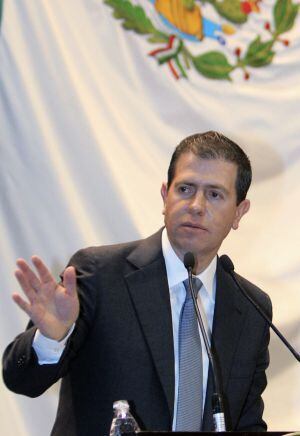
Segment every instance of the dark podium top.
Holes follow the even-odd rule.
[[[161,431],[157,432],[141,431],[143,432],[138,432],[137,435],[146,436],[169,436],[173,435],[179,436],[192,435],[197,436],[195,435],[202,436],[209,436],[216,435],[225,436],[229,436],[234,433],[234,436],[259,436],[257,435],[266,436],[281,436],[289,434],[294,433],[293,431],[281,431],[271,432],[273,431],[265,432],[165,432]]]

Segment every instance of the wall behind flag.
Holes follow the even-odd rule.
[[[252,208],[241,224],[241,228],[230,236],[220,251],[231,256],[238,271],[269,293],[274,304],[274,321],[298,351],[300,347],[299,304],[300,269],[299,264],[300,161],[299,126],[300,90],[300,19],[295,15],[292,27],[262,51],[258,41],[247,58],[251,43],[260,36],[261,43],[270,40],[269,28],[273,26],[274,1],[260,1],[259,11],[248,11],[244,18],[237,10],[234,18],[247,21],[237,23],[225,18],[225,12],[201,3],[202,40],[195,34],[193,39],[185,39],[184,30],[163,19],[164,10],[158,11],[150,0],[128,2],[142,8],[152,25],[145,19],[140,25],[146,35],[123,29],[121,20],[114,19],[112,7],[99,0],[47,1],[4,1],[0,45],[1,67],[0,111],[1,127],[0,143],[1,147],[0,173],[1,197],[0,219],[2,260],[0,266],[1,288],[0,323],[1,351],[26,325],[27,319],[12,303],[10,295],[18,286],[13,277],[16,258],[40,254],[58,277],[74,250],[86,246],[126,241],[149,235],[163,224],[160,184],[165,179],[169,159],[175,146],[184,136],[200,131],[217,129],[242,145],[250,156],[254,169],[254,183],[250,193]],[[300,380],[298,366],[276,337],[272,337],[268,388],[265,393],[265,416],[270,430],[299,429]],[[10,393],[1,383],[0,408],[1,426],[5,435],[36,436],[49,433],[55,416],[58,385],[38,399],[29,399]],[[211,65],[231,80],[212,79]],[[133,20],[126,26],[134,30],[139,24]],[[259,58],[269,65],[256,67]],[[211,58],[206,54],[212,51],[220,54]],[[244,58],[243,68],[234,66]]]

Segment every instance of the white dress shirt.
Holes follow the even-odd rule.
[[[166,229],[164,229],[162,235],[162,249],[166,265],[168,282],[170,294],[173,330],[174,346],[175,374],[175,388],[174,409],[172,429],[176,430],[176,424],[179,378],[179,339],[178,341],[180,313],[186,297],[186,291],[183,282],[188,277],[187,272],[182,261],[178,258],[171,245],[168,238]],[[203,285],[198,293],[197,302],[210,341],[215,303],[216,285],[216,274],[217,257],[215,257],[206,269],[197,276],[201,281]],[[203,339],[200,333],[202,347],[203,365],[203,407],[204,407],[207,384],[209,362]]]

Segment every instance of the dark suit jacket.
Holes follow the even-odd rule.
[[[74,331],[58,364],[50,365],[38,365],[37,358],[31,344],[36,329],[31,325],[6,348],[3,360],[3,374],[6,385],[15,392],[33,397],[40,395],[56,381],[62,378],[58,410],[52,434],[56,436],[95,436],[108,434],[112,416],[112,405],[115,400],[128,399],[132,410],[142,429],[157,430],[170,430],[172,423],[174,396],[174,357],[171,310],[165,264],[161,249],[161,231],[146,239],[126,244],[102,247],[94,247],[78,251],[69,262],[76,267],[81,306],[80,315]],[[217,288],[212,340],[220,367],[227,409],[227,423],[231,429],[253,431],[267,429],[262,419],[263,405],[261,394],[266,385],[265,370],[269,362],[268,354],[269,328],[239,291],[231,278],[218,263],[217,270]],[[266,294],[244,279],[240,278],[248,291],[271,316],[271,304]],[[203,430],[213,430],[211,407],[212,379],[210,373],[203,422]]]

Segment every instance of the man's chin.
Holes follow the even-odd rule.
[[[175,245],[171,243],[172,246],[177,255],[183,260],[184,255],[188,252],[191,252],[196,256],[200,254],[202,250],[200,246],[199,245],[199,241],[195,242],[190,239],[192,238],[182,238],[179,242],[178,240],[176,245]]]

